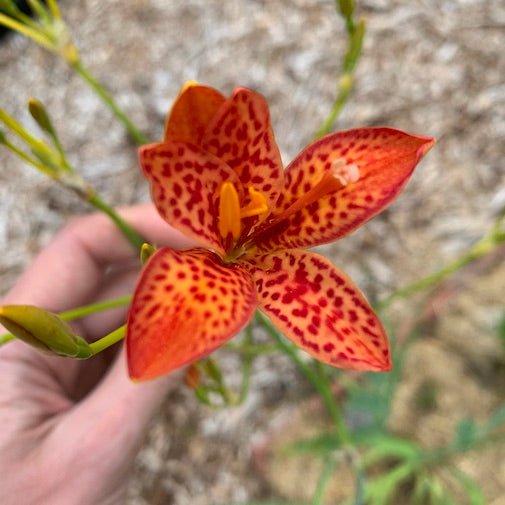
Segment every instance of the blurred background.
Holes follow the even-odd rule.
[[[438,269],[467,250],[490,228],[505,205],[505,2],[498,0],[359,0],[359,13],[368,19],[364,47],[355,78],[355,90],[333,129],[383,125],[437,138],[437,144],[424,160],[401,196],[388,210],[346,239],[323,248],[324,253],[349,274],[372,301]],[[88,69],[105,85],[146,136],[154,141],[162,136],[165,117],[182,84],[192,79],[227,93],[240,84],[261,92],[270,103],[273,126],[285,165],[309,142],[332,108],[346,38],[345,29],[333,0],[85,0],[59,3]],[[310,480],[309,463],[267,456],[265,450],[284,436],[306,436],[325,421],[314,417],[309,388],[285,359],[279,356],[258,358],[253,369],[251,393],[243,406],[215,411],[199,405],[185,387],[172,394],[154,421],[145,446],[140,454],[130,492],[130,504],[213,505],[279,496],[290,500],[306,499],[303,483]],[[389,421],[392,429],[430,446],[449,440],[457,422],[467,416],[484,419],[505,399],[505,339],[498,330],[505,314],[504,247],[456,275],[433,294],[421,315],[418,297],[395,303],[386,315],[398,338],[409,332],[415,318],[422,316],[424,323],[408,355]],[[25,104],[32,95],[46,104],[73,165],[115,206],[150,200],[148,186],[139,174],[135,146],[119,123],[80,78],[60,59],[18,34],[0,39],[0,107],[37,132]],[[85,204],[0,148],[0,293],[6,292],[29,261],[71,216],[91,211]],[[505,448],[499,446],[462,457],[461,467],[478,481],[491,505],[505,505]],[[217,353],[231,379],[240,376],[226,350]],[[336,479],[332,503],[352,484],[343,472]]]

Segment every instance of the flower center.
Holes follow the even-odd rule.
[[[241,223],[241,219],[256,216],[264,217],[269,210],[266,198],[263,194],[252,187],[248,187],[248,194],[246,198],[246,205],[241,208],[238,194],[232,182],[225,182],[221,187],[220,194],[218,224],[219,233],[225,241],[230,234],[235,241],[239,238],[242,230]]]

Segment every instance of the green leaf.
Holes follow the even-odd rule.
[[[453,442],[453,447],[460,451],[464,451],[471,447],[475,442],[478,436],[478,431],[477,427],[472,419],[468,418],[461,420],[457,426],[455,432],[455,438]]]
[[[367,467],[371,466],[383,460],[394,459],[415,464],[421,459],[422,451],[415,442],[393,436],[383,435],[361,440],[371,448],[364,454],[362,461],[363,465]]]
[[[287,453],[297,454],[298,453],[314,453],[321,456],[333,451],[341,446],[341,443],[338,437],[333,433],[325,433],[313,437],[299,440],[288,445],[285,449]]]
[[[393,497],[401,484],[406,480],[411,477],[414,471],[414,467],[409,463],[405,463],[396,467],[387,473],[380,476],[370,481],[366,491],[366,495],[367,503],[375,505],[390,505]]]
[[[462,487],[468,499],[468,505],[486,505],[486,500],[480,488],[477,483],[466,474],[457,468],[455,467],[451,467],[450,470],[453,476],[458,480]]]

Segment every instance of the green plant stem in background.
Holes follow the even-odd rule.
[[[337,463],[337,459],[335,454],[330,454],[326,459],[324,465],[321,475],[317,483],[316,490],[310,505],[323,505],[324,494],[330,479],[335,469]]]
[[[72,320],[77,319],[102,311],[127,305],[132,301],[132,295],[128,295],[103,302],[88,305],[69,310],[61,313],[59,315],[62,319],[67,320]]]
[[[350,436],[338,405],[330,388],[329,383],[326,378],[315,372],[313,368],[302,360],[298,353],[298,349],[285,339],[277,329],[272,324],[268,318],[259,311],[256,311],[256,319],[261,326],[273,337],[281,349],[289,357],[305,376],[321,396],[333,422],[335,431],[342,445],[346,445],[350,444]]]
[[[92,205],[99,210],[103,211],[116,224],[119,229],[135,248],[140,251],[146,240],[118,215],[116,211],[99,197],[98,194],[94,193],[86,200]]]
[[[137,144],[141,145],[149,143],[148,139],[138,130],[117,104],[109,93],[105,89],[88,71],[82,64],[81,60],[79,58],[74,62],[69,63],[76,71],[96,93],[108,107],[124,125],[133,139],[134,139]]]
[[[436,272],[395,291],[376,305],[377,310],[382,310],[389,305],[395,300],[405,298],[425,289],[429,288],[445,279],[447,277],[473,261],[489,253],[497,246],[505,241],[505,231],[504,227],[505,221],[505,211],[503,211],[492,228],[488,233],[463,255]]]
[[[343,107],[348,100],[353,88],[353,78],[355,69],[361,55],[366,28],[366,22],[364,18],[360,18],[356,23],[354,19],[354,0],[337,0],[337,4],[340,14],[344,20],[347,33],[347,47],[341,67],[340,76],[337,87],[337,96],[333,106],[328,116],[319,130],[314,137],[316,139],[325,135],[329,132],[332,125],[340,113]]]

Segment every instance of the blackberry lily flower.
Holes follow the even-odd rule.
[[[263,96],[244,88],[237,88],[228,100],[212,88],[191,84],[181,91],[167,120],[163,142],[140,148],[140,160],[144,175],[151,181],[153,202],[165,221],[202,245],[183,251],[160,247],[149,259],[138,280],[128,317],[126,339],[129,373],[134,381],[156,377],[205,356],[231,338],[249,321],[258,306],[287,337],[321,362],[348,369],[383,371],[391,369],[391,355],[385,330],[367,301],[350,279],[325,258],[305,249],[344,237],[384,209],[400,192],[419,161],[434,143],[434,139],[411,135],[388,128],[364,128],[329,134],[306,147],[284,171],[271,126],[268,108]]]

